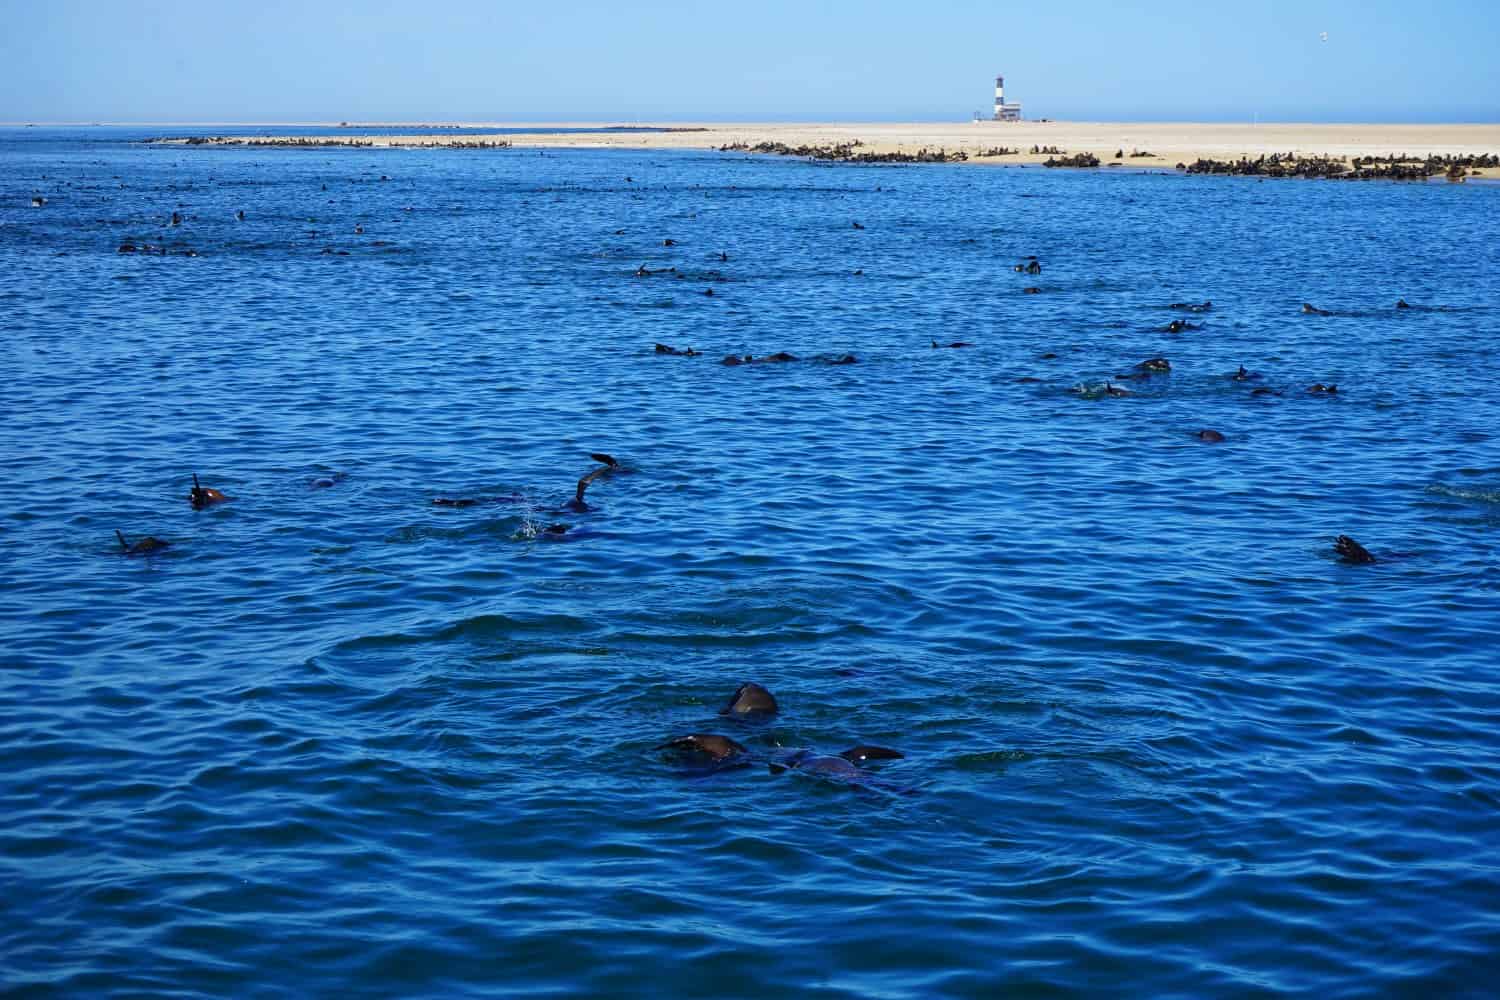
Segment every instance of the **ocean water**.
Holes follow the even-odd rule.
[[[0,385],[0,988],[13,995],[1226,996],[1484,996],[1500,970],[1500,350],[1500,186],[1326,183],[958,166],[831,166],[715,153],[230,149],[140,146],[145,130],[0,130],[0,303],[7,374]],[[772,769],[798,747],[833,753],[863,742],[903,752],[852,777]],[[747,747],[746,767],[697,769],[655,747],[694,731],[727,734]],[[781,715],[746,724],[716,714],[740,682],[774,690]],[[623,466],[589,487],[587,513],[562,509],[599,451]],[[193,472],[234,500],[197,512],[186,502]],[[152,557],[122,557],[114,532],[172,542]],[[1379,559],[1349,566],[1330,547],[1343,532]],[[721,357],[779,351],[800,361],[731,367]],[[1170,358],[1170,375],[1120,380],[1150,356]],[[432,505],[433,497],[493,499],[464,509]],[[174,253],[118,254],[127,240]],[[1112,381],[1130,396],[1074,392]],[[660,356],[657,341],[702,355]],[[1011,269],[1034,253],[1041,275]]]

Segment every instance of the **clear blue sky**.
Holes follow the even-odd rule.
[[[1500,0],[1299,0],[1115,3],[1104,0],[928,0],[676,2],[645,0],[426,0],[0,0],[0,121],[210,121],[535,119],[957,119],[989,106],[994,74],[1004,72],[1009,96],[1024,103],[1027,117],[1121,120],[1500,121]]]

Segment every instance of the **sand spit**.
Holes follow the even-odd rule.
[[[379,147],[441,146],[494,148],[504,142],[518,148],[747,149],[764,146],[827,148],[849,146],[872,158],[918,159],[920,151],[942,152],[945,160],[977,164],[1036,165],[1079,157],[1096,157],[1104,170],[1111,164],[1134,168],[1173,169],[1200,161],[1227,163],[1276,156],[1295,160],[1377,158],[1423,163],[1431,157],[1476,157],[1500,154],[1500,125],[1120,123],[1048,122],[984,123],[674,123],[661,132],[606,131],[561,133],[529,132],[502,134],[349,136],[343,143]],[[258,139],[259,144],[295,145],[294,136]],[[485,123],[464,128],[536,128],[540,126]],[[1500,168],[1483,167],[1479,175],[1500,177]],[[576,129],[590,126],[567,122],[556,126]],[[599,124],[600,130],[619,126]]]

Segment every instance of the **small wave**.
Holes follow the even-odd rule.
[[[1426,491],[1429,495],[1449,497],[1450,498],[1492,504],[1500,504],[1500,489],[1492,489],[1453,487],[1440,484],[1427,487]]]

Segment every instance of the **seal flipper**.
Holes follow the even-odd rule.
[[[574,499],[567,504],[570,509],[580,512],[585,512],[590,509],[584,499],[585,493],[594,480],[614,470],[618,465],[611,458],[609,463],[583,476],[578,482]],[[610,457],[602,455],[590,456],[600,460]]]
[[[591,453],[590,458],[607,466],[612,469],[618,467],[618,461],[613,457],[604,453]]]
[[[719,712],[719,715],[741,717],[768,717],[779,713],[779,707],[774,696],[767,688],[753,682],[742,683]]]
[[[130,546],[126,539],[120,531],[116,528],[115,533],[120,544],[123,552],[127,554],[130,552]]]

